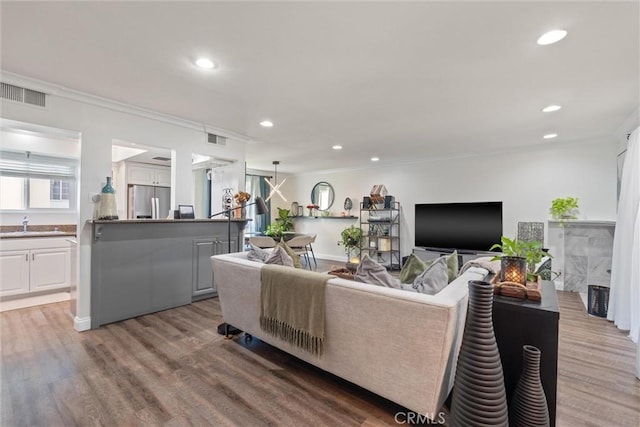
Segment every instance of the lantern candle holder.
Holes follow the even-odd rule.
[[[526,265],[526,259],[521,257],[515,257],[503,256],[501,259],[501,269],[500,278],[501,282],[513,282],[526,285],[526,278],[527,274]]]

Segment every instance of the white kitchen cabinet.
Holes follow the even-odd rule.
[[[171,169],[168,167],[138,164],[127,163],[127,183],[129,184],[158,186],[169,187],[171,186]]]
[[[70,286],[70,248],[41,249],[31,250],[30,269],[30,291],[38,291],[63,288]]]
[[[0,254],[0,297],[17,295],[68,288],[70,284],[70,244],[65,238],[22,238],[20,239],[3,239]]]
[[[0,296],[6,296],[22,294],[29,292],[29,259],[30,255],[28,250],[20,251],[0,251]]]

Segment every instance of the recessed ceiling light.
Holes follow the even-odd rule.
[[[545,139],[550,139],[555,138],[559,135],[555,133],[549,133],[551,134],[547,134],[542,137]]]
[[[372,157],[370,160],[374,162],[380,161],[379,160],[379,158],[377,157]]]
[[[563,39],[567,35],[567,31],[563,30],[553,30],[544,34],[538,38],[537,43],[540,45],[549,45],[557,42]]]
[[[259,123],[259,124],[264,127],[272,127],[274,126],[273,122],[272,122],[268,120],[264,120]]]
[[[337,150],[341,150],[343,147],[340,145],[335,145],[331,147],[333,148],[331,149]]]
[[[201,68],[206,69],[210,69],[215,68],[216,64],[209,59],[205,58],[200,58],[196,60],[196,65]]]
[[[563,107],[559,105],[550,105],[543,108],[542,111],[546,113],[547,112],[554,112],[559,110]]]

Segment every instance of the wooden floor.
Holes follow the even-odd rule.
[[[398,425],[406,420],[403,408],[304,363],[255,339],[248,343],[241,337],[225,341],[215,330],[222,320],[217,299],[209,299],[186,306],[104,326],[96,331],[74,332],[67,303],[57,303],[0,313],[1,339],[1,426],[133,426],[138,425],[193,426],[263,426],[373,426]],[[578,295],[559,292],[561,310],[558,391],[558,426],[640,426],[640,381],[634,378],[635,346],[607,320],[587,316]]]

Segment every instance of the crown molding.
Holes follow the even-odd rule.
[[[0,70],[0,80],[5,83],[43,92],[52,96],[63,98],[91,105],[166,123],[169,124],[205,133],[211,133],[243,143],[251,143],[256,141],[250,137],[228,130],[211,125],[199,123],[162,113],[150,110],[91,94],[72,89],[59,85],[28,77],[4,70]]]

